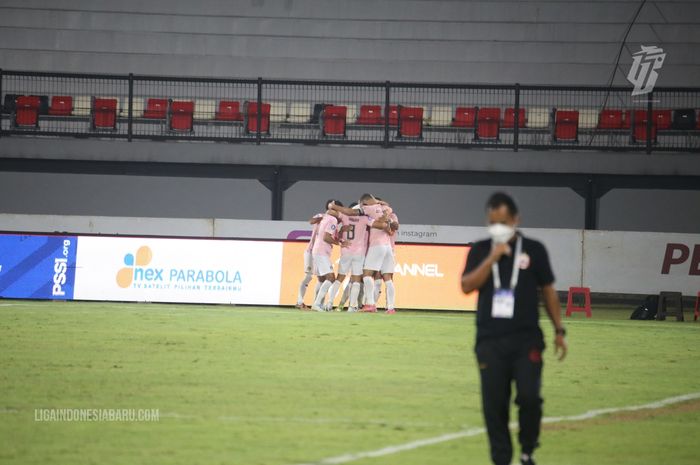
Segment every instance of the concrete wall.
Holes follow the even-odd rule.
[[[126,0],[4,0],[0,5],[0,67],[7,69],[217,76],[413,81],[578,84],[606,84],[623,35],[639,4],[639,0],[577,1],[333,0],[244,1]],[[692,1],[655,1],[646,3],[631,31],[616,82],[623,84],[631,53],[642,44],[662,46],[669,54],[658,85],[696,85],[700,78],[697,50],[700,43],[700,3]]]
[[[200,178],[0,172],[0,213],[60,215],[169,217],[174,218],[221,218],[263,220],[269,219],[271,214],[270,193],[259,181]],[[321,209],[326,199],[336,198],[348,203],[364,192],[372,192],[392,202],[402,222],[409,224],[479,226],[484,224],[484,203],[493,190],[503,189],[515,196],[520,206],[523,227],[581,229],[584,225],[584,200],[569,188],[554,188],[348,183],[339,180],[331,182],[298,182],[285,192],[283,220],[303,221]],[[600,202],[600,229],[700,233],[700,191],[664,191],[614,190],[603,196]]]

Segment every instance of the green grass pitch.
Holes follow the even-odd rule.
[[[290,465],[321,462],[325,458],[374,450],[482,426],[477,370],[473,356],[474,314],[403,312],[390,316],[379,314],[315,313],[279,308],[104,303],[0,301],[0,464],[121,464],[180,464]],[[568,319],[570,354],[566,361],[557,363],[551,350],[546,350],[544,382],[545,416],[577,415],[591,409],[637,405],[700,390],[700,322],[635,322],[626,320],[632,309],[595,309],[590,321],[578,315]],[[539,464],[624,465],[697,464],[700,403],[696,400],[659,409],[606,415],[587,421],[559,423],[545,426],[537,456]],[[349,462],[358,465],[488,465],[486,436],[479,434],[417,449]],[[37,408],[159,408],[158,422],[35,422]],[[550,323],[541,317],[548,343],[552,336]]]

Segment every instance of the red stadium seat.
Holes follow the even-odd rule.
[[[246,133],[257,133],[258,129],[258,123],[257,119],[258,111],[258,106],[257,102],[246,102],[245,106],[246,112],[246,116],[245,120],[246,126]],[[269,134],[271,105],[268,103],[262,103],[260,115],[261,116],[260,125],[260,133]]]
[[[653,120],[657,129],[662,130],[671,129],[672,123],[672,110],[668,109],[661,110],[653,110],[652,113]]]
[[[143,115],[144,118],[157,119],[165,119],[167,111],[168,103],[168,99],[163,99],[149,98],[147,101],[147,105]]]
[[[321,120],[322,132],[324,136],[346,136],[346,123],[347,107],[345,106],[326,105],[323,109]]]
[[[423,120],[423,107],[410,107],[398,106],[398,137],[415,138],[422,138]]]
[[[477,138],[482,139],[498,139],[499,135],[500,119],[500,108],[479,108],[477,115]]]
[[[73,100],[72,96],[53,96],[51,100],[51,104],[49,108],[48,114],[55,116],[71,116],[73,109]]]
[[[356,122],[357,124],[366,125],[376,125],[383,124],[384,120],[382,116],[381,105],[361,105],[359,115]]]
[[[623,123],[622,125],[623,129],[630,129],[632,124],[632,119],[634,119],[635,123],[642,120],[646,121],[647,117],[647,110],[634,110],[634,114],[629,110],[625,110],[623,113]]]
[[[92,124],[94,129],[103,130],[116,130],[117,99],[94,98],[93,103]]]
[[[178,131],[191,132],[193,128],[194,101],[171,101],[169,108],[169,129],[172,131]]]
[[[602,110],[599,115],[598,128],[601,129],[623,129],[623,114],[622,110]]]
[[[40,102],[40,98],[37,96],[20,96],[16,98],[15,109],[15,117],[14,122],[16,127],[25,128],[38,128],[38,122]]]
[[[578,141],[578,128],[579,112],[574,110],[565,110],[563,111],[556,111],[555,116],[555,128],[554,137],[555,141],[575,142]]]
[[[475,127],[476,123],[477,107],[457,107],[454,119],[453,118],[452,126],[457,127]]]
[[[397,105],[390,105],[389,108],[389,126],[397,126],[399,122],[399,106]]]
[[[506,108],[503,123],[503,127],[510,129],[514,128],[515,122],[515,108]],[[526,109],[522,108],[519,108],[518,121],[518,127],[521,128],[525,127],[526,123],[525,114],[526,116]]]
[[[219,121],[243,121],[243,116],[240,111],[240,105],[238,101],[223,101],[223,100],[219,102],[218,112],[216,112],[215,119]]]

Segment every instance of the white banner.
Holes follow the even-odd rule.
[[[279,295],[283,244],[276,242],[175,239],[80,237],[78,244],[74,298],[78,300],[101,300],[206,303],[279,305]]]
[[[678,292],[695,297],[700,290],[700,235],[692,234],[591,231],[585,231],[584,236],[584,250],[583,283],[594,292],[615,293],[656,294],[662,291]]]

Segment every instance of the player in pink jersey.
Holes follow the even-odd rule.
[[[309,220],[309,224],[313,225],[312,234],[307,247],[304,252],[304,271],[305,275],[300,284],[298,294],[296,308],[303,309],[309,308],[304,303],[304,298],[308,285],[312,278],[313,274],[313,266],[312,249],[318,234],[319,225],[324,213],[318,213]],[[326,211],[333,202],[333,199],[330,199],[325,203]],[[314,297],[315,298],[321,283],[317,281]]]
[[[385,223],[385,229],[371,229],[369,240],[369,245],[363,268],[363,276],[365,304],[361,311],[370,312],[376,312],[376,307],[374,295],[374,283],[373,276],[376,271],[380,271],[384,279],[387,289],[393,288],[393,282],[390,277],[394,270],[394,259],[390,241],[391,223],[385,210],[388,206],[387,202],[378,201],[370,194],[363,194],[359,202],[363,213],[376,221],[380,219]],[[361,212],[333,205],[332,208],[349,216],[358,216]]]
[[[336,238],[339,223],[335,212],[328,210],[319,224],[319,232],[312,248],[312,254],[314,266],[314,273],[322,283],[311,309],[317,311],[326,311],[323,307],[323,303],[328,292],[335,282],[335,278],[331,261],[332,245],[341,245],[340,240]],[[342,203],[335,201],[341,205]]]
[[[338,281],[342,281],[348,273],[351,273],[349,297],[350,303],[348,311],[353,312],[358,311],[358,297],[360,292],[364,262],[370,230],[387,228],[387,224],[382,217],[375,220],[364,214],[350,216],[342,213],[340,213],[343,224],[342,228],[344,244],[348,244],[341,251],[341,257],[338,272]],[[356,208],[356,203],[350,207],[359,213],[362,207]]]
[[[386,313],[391,314],[395,313],[395,287],[393,283],[393,269],[392,272],[388,274],[389,279],[385,280],[386,292],[386,299],[387,305]],[[389,206],[387,213],[389,214],[389,216],[391,233],[390,238],[392,253],[395,260],[395,252],[396,234],[399,228],[399,221],[397,216]]]

